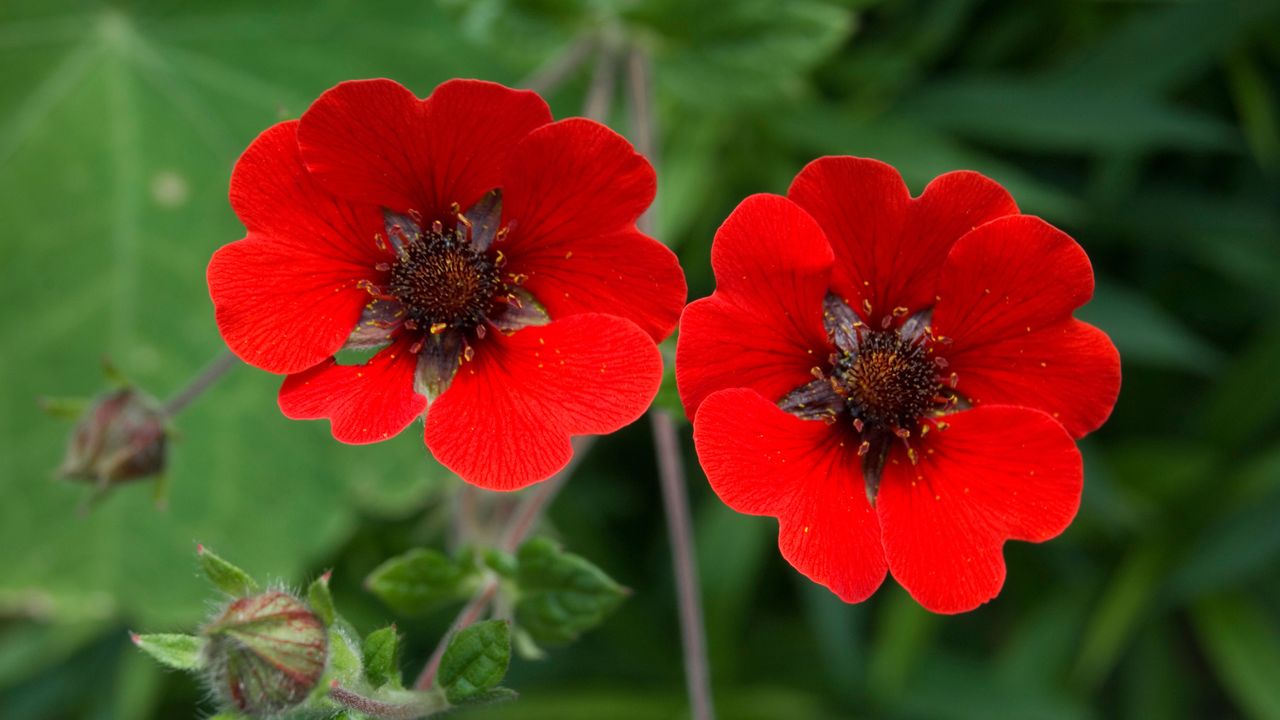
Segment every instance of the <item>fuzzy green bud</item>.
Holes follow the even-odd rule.
[[[204,628],[206,665],[213,690],[225,705],[253,718],[269,717],[288,710],[302,703],[319,683],[325,670],[328,652],[328,634],[323,620],[303,601],[281,590],[270,590],[232,601],[221,614]]]

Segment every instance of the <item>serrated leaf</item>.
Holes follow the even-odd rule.
[[[398,688],[402,686],[399,664],[400,640],[395,624],[372,632],[365,638],[363,646],[364,671],[368,681],[375,689],[389,683]]]
[[[490,620],[477,623],[461,630],[452,637],[442,657],[437,677],[450,703],[459,704],[483,697],[500,683],[506,673],[511,653],[510,628],[507,622],[499,620]]]
[[[517,574],[518,596],[516,615],[518,624],[539,643],[562,644],[576,639],[580,634],[597,626],[614,610],[628,594],[626,590],[593,564],[581,557],[561,550],[554,542],[544,538],[535,538],[522,545],[517,554],[519,566]]]
[[[329,585],[331,574],[326,572],[312,582],[308,589],[308,604],[326,626],[332,626],[336,618],[336,613]]]
[[[201,669],[204,664],[202,652],[207,640],[197,636],[182,634],[132,634],[131,639],[137,647],[164,665],[175,669],[192,671]]]
[[[215,587],[230,595],[237,597],[251,595],[259,590],[259,585],[247,572],[225,560],[201,544],[197,552],[201,567],[206,576]]]
[[[390,607],[403,614],[414,615],[426,612],[444,603],[466,598],[473,589],[479,574],[473,564],[460,563],[433,549],[415,549],[403,555],[387,560],[372,572],[366,580],[366,587]]]

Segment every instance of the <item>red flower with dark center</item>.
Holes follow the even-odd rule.
[[[673,252],[638,231],[634,222],[653,200],[656,184],[653,168],[623,138],[597,122],[578,118],[555,122],[539,95],[472,79],[444,82],[424,101],[389,79],[345,82],[324,93],[299,120],[280,123],[258,137],[237,163],[231,182],[230,202],[249,234],[215,252],[207,273],[218,325],[229,347],[249,364],[287,376],[278,399],[285,415],[299,419],[329,418],[334,437],[346,443],[368,443],[392,437],[426,413],[426,443],[438,460],[474,485],[511,491],[544,479],[568,463],[571,435],[610,433],[639,417],[657,392],[663,368],[656,344],[673,330],[685,297],[684,278]],[[342,349],[380,350],[364,364],[340,365],[333,356]]]
[[[888,570],[925,608],[945,614],[970,610],[998,594],[1006,574],[1001,548],[1008,539],[1040,542],[1062,533],[1077,512],[1082,486],[1082,462],[1074,441],[1103,424],[1117,399],[1120,380],[1119,356],[1106,334],[1071,316],[1093,293],[1090,260],[1071,238],[1038,218],[1022,215],[1004,188],[974,172],[941,175],[914,199],[894,168],[874,160],[832,156],[813,162],[794,181],[787,196],[757,195],[746,199],[718,230],[711,253],[718,289],[685,309],[677,354],[677,379],[701,462],[717,495],[738,512],[777,517],[781,553],[796,569],[849,602],[865,600],[880,586]]]

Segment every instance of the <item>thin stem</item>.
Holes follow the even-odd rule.
[[[459,631],[479,620],[488,609],[499,588],[499,582],[496,577],[490,577],[484,583],[462,609],[436,647],[415,682],[414,689],[419,690],[427,690],[431,688],[449,640]]]
[[[687,688],[694,720],[713,720],[715,715],[710,684],[710,675],[691,522],[684,475],[675,425],[668,411],[654,409],[650,416],[659,464],[659,471],[675,570]]]
[[[699,583],[685,477],[676,426],[669,412],[656,408],[649,412],[657,457],[676,580],[686,681],[693,720],[714,720],[714,712]],[[653,111],[652,84],[648,58],[641,49],[634,47],[629,52],[627,73],[633,138],[637,150],[656,164],[656,124]],[[643,232],[653,235],[653,207],[637,223]]]
[[[328,695],[333,700],[346,707],[357,711],[365,715],[383,720],[412,720],[430,715],[446,709],[447,705],[442,698],[428,697],[416,697],[413,702],[401,703],[386,702],[367,697],[342,687],[336,679],[331,683]]]
[[[574,439],[574,452],[568,464],[550,478],[527,491],[519,505],[508,520],[499,546],[503,551],[510,552],[516,550],[532,531],[549,506],[597,439],[588,435]],[[479,620],[487,612],[499,589],[499,579],[491,575],[477,590],[455,618],[448,631],[441,639],[415,682],[415,690],[427,690],[432,686],[439,664],[449,640],[456,632]]]
[[[584,103],[583,116],[601,122],[607,122],[615,91],[617,55],[615,49],[607,39],[602,39],[598,50],[594,74]]]
[[[581,66],[596,45],[596,38],[590,34],[575,42],[565,51],[547,61],[524,79],[519,82],[518,86],[546,95],[560,86]]]
[[[229,370],[241,364],[240,359],[228,350],[224,351],[208,363],[188,384],[165,403],[163,410],[167,416],[172,417],[177,415],[217,382]]]

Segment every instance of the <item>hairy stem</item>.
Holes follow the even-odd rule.
[[[342,687],[335,679],[329,688],[329,697],[339,704],[368,716],[382,720],[415,720],[447,709],[447,704],[443,699],[429,696],[414,698],[412,702],[398,703],[388,702],[369,698]]]
[[[712,697],[699,583],[686,485],[676,426],[669,412],[655,407],[649,412],[658,464],[676,580],[686,681],[693,720],[713,720],[715,714]],[[634,47],[629,51],[627,74],[631,123],[636,149],[656,164],[656,125],[653,109],[652,81],[648,57],[641,49]],[[637,223],[645,234],[654,234],[653,207]]]
[[[241,364],[240,359],[228,350],[224,350],[207,364],[188,384],[165,403],[163,410],[167,416],[172,417],[178,414],[198,398],[218,381],[231,369]]]

